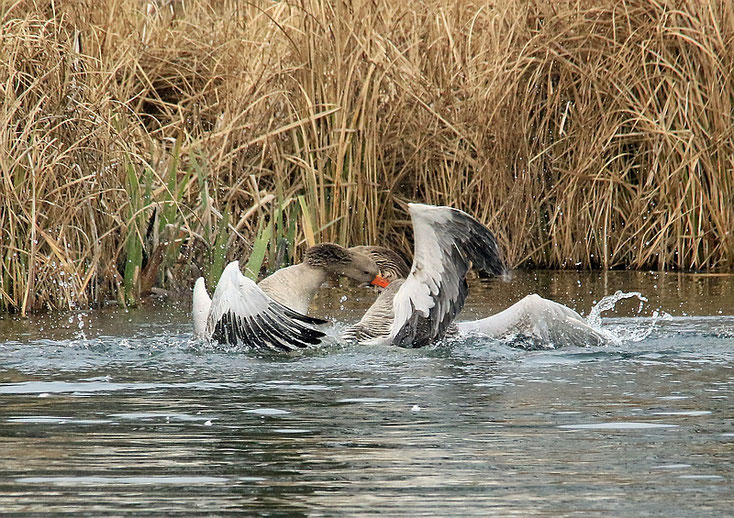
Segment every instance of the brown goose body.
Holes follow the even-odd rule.
[[[380,275],[380,271],[375,261],[367,254],[357,251],[350,250],[332,243],[325,243],[310,247],[305,253],[303,263],[280,269],[261,281],[257,284],[268,296],[287,307],[302,314],[307,314],[309,306],[321,285],[330,277],[339,275],[351,278],[359,282],[388,285]]]

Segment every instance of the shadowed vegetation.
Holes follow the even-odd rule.
[[[734,257],[734,6],[723,0],[558,2],[515,0],[493,4],[472,1],[288,2],[79,0],[63,2],[29,0],[0,6],[0,309],[25,313],[38,309],[86,306],[112,300],[133,305],[152,290],[185,291],[200,274],[212,285],[226,260],[253,256],[249,269],[272,268],[296,260],[303,244],[332,241],[348,245],[371,243],[410,249],[405,202],[417,200],[463,208],[495,230],[511,264],[559,268],[732,268]]]

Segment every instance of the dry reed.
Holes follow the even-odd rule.
[[[417,200],[461,207],[495,228],[512,264],[545,267],[731,269],[734,258],[734,7],[725,0],[557,2],[514,0],[495,4],[467,1],[362,1],[238,2],[233,0],[13,2],[0,7],[0,193],[0,308],[25,313],[43,308],[82,307],[111,300],[132,303],[155,286],[175,291],[187,289],[196,274],[214,275],[222,259],[246,257],[263,221],[279,222],[282,230],[298,220],[295,242],[336,241],[345,244],[378,243],[407,249],[405,202]]]

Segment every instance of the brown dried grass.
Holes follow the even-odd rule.
[[[734,7],[724,0],[553,2],[515,0],[496,4],[468,1],[379,2],[303,0],[297,3],[200,0],[153,2],[75,0],[69,2],[25,1],[0,7],[0,266],[0,308],[22,311],[93,304],[109,298],[120,300],[130,235],[141,243],[146,257],[162,257],[156,247],[176,241],[156,277],[159,286],[182,290],[206,265],[223,213],[231,214],[228,258],[246,256],[259,223],[286,205],[285,216],[300,218],[298,241],[335,241],[347,244],[377,243],[407,248],[405,202],[417,200],[461,207],[495,228],[512,264],[557,268],[731,269],[734,259]],[[176,217],[153,234],[142,222],[157,218],[167,206]],[[128,164],[141,178],[141,190],[129,187]],[[185,184],[172,194],[171,179]]]

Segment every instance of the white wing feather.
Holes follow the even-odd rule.
[[[496,240],[489,230],[467,214],[457,209],[418,204],[408,204],[414,231],[414,259],[410,274],[395,296],[393,303],[394,319],[388,340],[398,346],[419,347],[441,338],[450,324],[463,306],[468,291],[465,276],[472,264],[490,273],[501,274],[506,271]]]
[[[526,297],[499,313],[480,320],[456,323],[457,327],[461,335],[480,334],[496,338],[500,338],[511,335],[516,335],[520,338],[528,338],[537,343],[539,347],[548,348],[570,345],[582,346],[605,344],[607,340],[602,333],[590,326],[586,320],[575,311],[561,304],[533,294]]]
[[[211,308],[211,300],[206,290],[204,278],[201,277],[196,280],[193,291],[192,316],[194,327],[194,335],[198,338],[206,338],[207,319]]]
[[[325,334],[312,326],[326,321],[297,313],[268,297],[255,283],[240,273],[238,261],[230,262],[223,272],[212,298],[205,331],[206,336],[220,343],[235,345],[241,344],[257,349],[290,350],[320,343]]]

